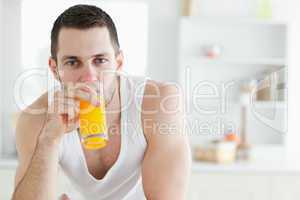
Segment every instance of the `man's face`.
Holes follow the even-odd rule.
[[[99,80],[104,83],[104,87],[108,87],[113,80],[114,76],[114,72],[122,67],[123,59],[122,53],[116,53],[111,42],[109,33],[106,27],[96,27],[83,30],[72,28],[61,28],[58,39],[57,62],[50,57],[49,64],[50,68],[54,73],[55,77],[63,82],[85,82],[93,80]],[[56,75],[58,70],[59,77]]]

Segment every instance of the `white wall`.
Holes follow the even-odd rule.
[[[21,39],[20,12],[20,0],[3,0],[3,12],[5,19],[9,19],[9,23],[3,23],[3,46],[5,47],[5,51],[3,51],[3,61],[2,74],[3,82],[2,87],[4,88],[5,94],[1,95],[3,98],[2,106],[3,108],[3,125],[1,128],[3,131],[3,135],[6,139],[3,147],[5,151],[4,153],[15,154],[14,136],[14,132],[12,124],[12,115],[16,110],[14,102],[13,94],[14,88],[14,82],[17,76],[20,71],[21,61],[21,52],[20,43]]]
[[[167,81],[178,81],[178,35],[180,15],[181,0],[142,0],[148,4],[149,21],[148,22],[148,47],[147,68],[146,75],[156,80]],[[140,1],[138,0],[127,0],[130,1]],[[121,1],[119,0],[113,0],[116,1]]]
[[[180,8],[180,0],[146,0],[149,5],[149,30],[148,53],[148,69],[147,73],[151,78],[160,80],[171,81],[177,80],[178,62],[178,36]]]
[[[18,103],[20,109],[24,109],[43,93],[47,90],[47,86],[52,88],[47,82],[46,68],[47,68],[47,60],[50,54],[50,32],[54,21],[60,13],[62,13],[66,8],[84,2],[81,0],[55,0],[39,2],[27,0],[29,1],[23,1],[22,8],[22,66],[22,72],[39,69],[40,73],[45,74],[46,76],[41,76],[35,75],[28,78],[22,84],[18,97],[20,103]],[[117,1],[113,2],[107,1],[103,1],[85,0],[84,3],[89,4],[93,4],[100,7],[110,14],[117,26],[120,44],[125,56],[124,71],[134,75],[144,75],[146,71],[147,62],[147,46],[148,42],[147,38],[148,32],[148,8],[145,2],[137,1]],[[34,29],[39,26],[39,34],[34,34],[33,28]],[[52,78],[52,74],[48,73],[49,82],[53,82]],[[34,6],[37,11],[33,12],[31,11]],[[137,10],[134,12],[128,12],[128,10]],[[36,16],[40,16],[37,20]]]
[[[3,31],[3,4],[2,0],[0,0],[0,74],[3,74],[2,71],[3,62],[2,64],[3,56],[3,49],[2,51],[3,45],[3,37],[2,39],[3,33],[2,35]],[[3,120],[2,111],[2,95],[3,97],[2,88],[2,78],[0,75],[0,112],[1,110],[0,119],[0,126],[1,128],[3,123],[2,118]],[[1,136],[0,138],[0,156],[2,152],[2,143]],[[2,130],[0,127],[0,136],[2,135]]]
[[[146,75],[158,80],[173,81],[177,79],[177,55],[178,50],[177,46],[178,40],[178,32],[179,10],[180,0],[166,0],[162,1],[158,0],[144,0],[148,5],[149,12],[148,31],[148,47],[147,70]],[[1,85],[5,90],[7,94],[5,95],[1,104],[3,119],[3,126],[1,126],[5,140],[4,152],[14,152],[14,141],[13,137],[14,131],[11,126],[12,122],[12,113],[16,110],[13,97],[14,82],[17,76],[21,71],[21,26],[20,21],[21,15],[20,11],[21,7],[19,0],[0,0],[3,4],[3,12],[1,12],[10,23],[2,23],[3,33],[3,45],[6,49],[2,54],[3,57],[2,62],[3,67],[1,67],[3,76]],[[127,0],[130,1],[137,1],[135,0]]]
[[[299,67],[300,63],[299,59],[300,45],[299,46],[300,41],[299,37],[300,31],[300,14],[298,10],[300,2],[295,0],[289,0],[289,16],[288,14],[290,24],[289,41],[289,49],[290,55],[289,59],[288,84],[289,91],[288,92],[288,102],[289,106],[288,119],[288,134],[286,139],[286,143],[288,150],[288,156],[291,158],[298,158],[300,153],[299,140],[300,140],[299,127],[300,96],[299,89]]]

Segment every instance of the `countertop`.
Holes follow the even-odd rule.
[[[0,158],[0,170],[7,169],[16,169],[18,164],[18,162],[16,158]]]
[[[205,172],[206,173],[268,173],[283,173],[300,174],[300,158],[296,158],[293,160],[287,159],[284,146],[278,145],[261,145],[252,147],[250,155],[250,160],[246,161],[240,161],[229,164],[218,164],[206,162],[193,161],[192,166],[192,172],[199,173]],[[0,170],[10,169],[15,170],[18,162],[16,158],[0,158]]]
[[[300,159],[296,158],[292,160],[287,158],[286,153],[284,146],[278,145],[265,145],[261,146],[255,146],[251,148],[250,155],[250,159],[246,161],[239,161],[229,164],[218,164],[206,162],[194,161],[192,165],[192,171],[202,173],[202,172],[209,173],[263,173],[278,174],[282,173],[287,174],[296,174],[294,173],[300,174]]]

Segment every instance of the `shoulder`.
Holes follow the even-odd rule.
[[[160,82],[152,80],[148,80],[145,86],[145,88],[142,106],[142,123],[145,136],[148,142],[152,138],[160,137],[161,133],[164,134],[164,131],[168,132],[171,131],[173,135],[180,134],[182,133],[182,129],[184,117],[184,111],[183,94],[182,90],[178,84],[174,83],[164,82]]]
[[[151,80],[147,80],[145,86],[145,94],[149,94],[147,93],[154,94],[152,93],[164,94],[166,92],[181,92],[181,88],[180,88],[179,84],[178,84],[174,82],[165,82],[153,80],[149,79]]]
[[[169,82],[161,82],[153,80],[149,80],[146,82],[145,89],[143,98],[142,111],[142,115],[146,115],[149,117],[162,116],[162,115],[166,116],[171,113],[175,114],[177,112],[183,112],[183,92],[181,88],[178,84]]]
[[[47,93],[45,93],[30,105],[28,107],[21,111],[18,118],[16,126],[16,142],[18,153],[20,153],[27,150],[32,148],[31,146],[33,145],[37,138],[42,128],[47,115]]]
[[[17,128],[18,128],[22,125],[27,125],[25,124],[30,123],[30,125],[36,125],[36,123],[33,123],[41,120],[44,119],[47,113],[47,107],[48,109],[47,100],[47,93],[45,93],[36,100],[31,104],[21,111],[17,122]]]

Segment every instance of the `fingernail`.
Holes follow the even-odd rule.
[[[82,90],[86,92],[90,92],[90,88],[86,86],[87,87],[83,87]]]
[[[100,106],[101,104],[99,100],[96,101],[96,106]]]

